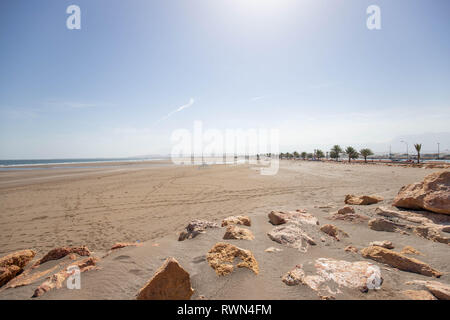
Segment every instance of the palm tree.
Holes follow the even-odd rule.
[[[305,160],[306,160],[307,154],[306,152],[302,152],[301,155],[302,159]]]
[[[360,154],[364,157],[365,162],[367,163],[367,157],[373,155],[374,155],[374,154],[371,149],[367,148],[364,148],[360,150]]]
[[[291,155],[288,151],[285,155],[287,159],[291,159],[292,157],[292,153]]]
[[[422,145],[423,144],[414,144],[414,146],[417,152],[417,163],[421,162],[420,161],[420,153]]]
[[[330,157],[336,159],[337,162],[339,159],[339,154],[343,152],[341,147],[338,145],[334,145],[330,152]]]
[[[293,154],[294,158],[297,159],[301,156],[300,155],[297,151],[294,151]]]
[[[359,155],[359,153],[352,147],[350,146],[346,148],[345,153],[348,155],[349,163],[351,162],[351,159],[357,159]]]
[[[323,151],[319,149],[317,149],[316,152],[316,156],[318,160],[319,160],[325,156]]]

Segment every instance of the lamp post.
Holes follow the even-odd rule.
[[[402,140],[400,142],[407,144],[406,145],[407,160],[409,160],[409,152],[408,143]]]
[[[437,160],[439,160],[440,154],[440,143],[439,142],[437,143],[438,147],[438,151]]]

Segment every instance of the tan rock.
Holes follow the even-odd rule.
[[[270,239],[278,243],[291,247],[295,248],[303,252],[306,252],[310,245],[316,245],[316,242],[302,229],[301,224],[297,223],[288,223],[290,224],[283,225],[276,227],[269,232],[268,235]]]
[[[340,215],[351,214],[351,213],[355,213],[355,211],[353,207],[349,206],[345,206],[341,208],[340,208],[336,213]]]
[[[345,203],[347,204],[354,205],[368,205],[377,203],[384,200],[382,199],[384,198],[377,196],[368,196],[364,195],[360,196],[350,195],[346,195],[345,199]]]
[[[393,205],[397,207],[407,208],[416,210],[420,209],[424,209],[432,212],[444,214],[450,214],[450,171],[442,171],[433,173],[425,177],[424,181],[422,182],[415,183],[402,187],[397,196],[394,200]]]
[[[323,232],[329,235],[334,238],[338,241],[343,237],[348,237],[348,234],[335,226],[330,224],[326,224],[328,225],[324,225],[319,229]]]
[[[443,274],[436,270],[427,264],[421,261],[414,258],[410,258],[404,255],[382,247],[376,246],[371,246],[361,250],[362,256],[379,262],[387,264],[393,267],[401,270],[406,271],[422,274],[428,276],[439,277]]]
[[[431,293],[425,290],[404,290],[406,291],[402,291],[401,293],[411,300],[437,300]]]
[[[437,228],[435,228],[427,226],[418,226],[413,228],[413,230],[415,234],[423,238],[437,242],[441,243],[450,244],[450,237],[446,237],[442,236]]]
[[[388,249],[393,249],[394,247],[393,243],[390,241],[385,240],[383,241],[375,241],[370,243],[369,245],[372,246],[379,246]]]
[[[291,286],[298,285],[302,283],[305,276],[302,265],[297,265],[296,267],[282,276],[282,280],[286,285]]]
[[[286,222],[292,221],[314,225],[319,225],[318,219],[314,216],[308,213],[303,210],[297,210],[293,212],[289,211],[285,212],[277,211],[272,211],[268,214],[269,220],[273,225],[278,225],[288,223]]]
[[[358,249],[355,247],[351,245],[350,245],[348,246],[347,246],[344,250],[348,252],[357,253],[358,253]]]
[[[189,273],[181,267],[176,259],[172,258],[168,258],[161,267],[157,270],[153,276],[144,286],[139,292],[137,296],[137,300],[189,300],[191,297],[194,291],[191,286]]]
[[[401,224],[395,223],[389,220],[381,218],[376,218],[369,220],[368,225],[369,228],[376,231],[398,232],[399,232],[403,231],[401,230],[407,226],[403,224]]]
[[[251,226],[251,221],[249,217],[247,216],[232,216],[225,218],[222,222],[222,227],[227,226],[231,224],[243,225],[247,226]]]
[[[251,270],[256,274],[259,274],[259,269],[258,264],[256,260],[251,251],[239,248],[231,244],[227,243],[219,242],[214,245],[209,251],[207,256],[207,260],[209,264],[215,271],[219,276],[223,276],[232,273],[234,269],[233,263],[235,258],[243,260],[236,265],[239,268],[247,268]]]
[[[423,255],[422,253],[413,247],[409,246],[406,246],[402,249],[401,254],[421,255]]]
[[[131,243],[127,242],[118,242],[113,245],[110,250],[115,250],[131,246],[140,246],[143,244],[141,243],[135,242]]]
[[[227,239],[246,240],[252,240],[255,238],[253,234],[250,230],[233,225],[229,225],[226,230],[225,235],[224,233],[223,239]]]
[[[408,282],[405,284],[411,285],[409,284],[421,285],[425,287],[427,289],[436,297],[441,300],[450,300],[450,286],[436,281],[429,281],[416,280]]]
[[[216,223],[204,220],[196,219],[190,222],[185,229],[180,233],[178,241],[183,241],[187,239],[191,239],[196,237],[198,235],[205,232],[206,229],[213,228],[217,228],[219,227]]]
[[[47,280],[40,285],[35,291],[32,297],[38,297],[55,288],[58,289],[62,287],[62,285],[67,278],[72,275],[71,268],[75,266],[79,268],[80,273],[96,268],[97,259],[93,257],[90,257],[79,262],[71,265],[58,272],[54,274]]]
[[[75,253],[81,256],[90,256],[90,253],[91,254],[89,250],[86,246],[83,246],[79,247],[61,247],[50,250],[48,253],[34,264],[35,267],[46,262],[53,260],[57,260],[62,258],[72,253]]]
[[[12,253],[7,255],[0,258],[0,267],[5,267],[13,265],[17,266],[21,268],[25,267],[35,256],[35,252],[32,250],[26,249],[28,250],[23,250]]]
[[[0,287],[1,287],[6,284],[11,280],[14,278],[23,271],[23,269],[15,265],[8,265],[10,266],[0,267]]]
[[[426,285],[426,288],[435,296],[439,299],[442,300],[450,300],[450,286],[434,281],[428,281]]]

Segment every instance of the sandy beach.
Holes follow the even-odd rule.
[[[204,297],[208,299],[318,299],[314,291],[306,287],[288,287],[280,280],[282,275],[299,264],[309,265],[317,258],[324,257],[353,261],[365,260],[359,255],[344,251],[345,246],[367,247],[370,241],[391,240],[399,250],[408,244],[425,254],[421,259],[444,273],[439,281],[450,284],[448,245],[431,241],[412,235],[370,230],[367,225],[338,221],[331,222],[350,235],[341,241],[327,241],[302,253],[292,248],[286,248],[270,240],[267,234],[273,227],[266,218],[270,211],[303,209],[318,218],[320,225],[330,223],[327,216],[344,205],[345,194],[375,194],[385,198],[381,205],[389,206],[401,187],[423,179],[426,175],[440,170],[380,165],[301,161],[282,161],[278,175],[264,176],[248,165],[175,166],[167,162],[147,164],[139,163],[97,168],[75,168],[0,172],[1,221],[0,230],[0,255],[23,249],[34,249],[40,257],[53,248],[65,246],[87,246],[95,256],[101,257],[99,270],[83,273],[82,290],[54,289],[41,298],[48,299],[134,299],[138,291],[167,257],[174,256],[190,274],[194,293],[193,299]],[[202,219],[219,223],[224,217],[243,215],[251,217],[255,240],[227,240],[240,247],[251,250],[260,264],[261,273],[256,276],[246,269],[241,269],[226,277],[218,277],[206,261],[205,255],[216,242],[222,241],[224,228],[212,229],[190,240],[177,242],[179,232],[193,219]],[[342,294],[340,299],[405,299],[399,291],[410,289],[405,283],[411,280],[429,280],[425,276],[390,268],[382,267],[384,281],[382,289],[368,294],[360,293]],[[42,279],[34,284],[0,291],[0,299],[28,299]],[[114,243],[139,241],[140,246],[120,249],[104,256]],[[355,206],[358,213],[373,217],[378,204],[366,206]],[[281,253],[268,253],[263,250],[272,246],[283,248]],[[43,271],[64,260],[47,262]]]

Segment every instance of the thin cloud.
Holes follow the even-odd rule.
[[[265,96],[259,96],[251,98],[251,101],[257,101],[265,98]]]
[[[167,119],[176,113],[177,113],[187,108],[191,107],[194,103],[194,99],[192,98],[191,97],[188,103],[181,106],[171,112],[157,121],[156,123],[158,123]]]

